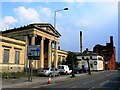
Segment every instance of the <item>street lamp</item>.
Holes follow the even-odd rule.
[[[55,42],[56,30],[56,13],[61,11],[68,10],[68,8],[63,8],[65,9],[56,10],[54,13],[54,26],[55,30],[54,31],[54,63],[53,68],[54,66],[54,70],[55,72],[56,59],[56,46]],[[55,76],[54,72],[53,74],[53,78]]]
[[[56,13],[61,11],[68,10],[68,8],[63,8],[65,9],[57,10],[54,12],[54,27],[56,30]],[[55,33],[55,32],[54,31],[54,33]]]

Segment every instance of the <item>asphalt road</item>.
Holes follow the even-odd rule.
[[[51,84],[51,85],[44,86],[42,87],[38,87],[41,88],[67,88],[65,89],[72,88],[86,88],[90,90],[97,88],[110,88],[108,89],[112,88],[116,88],[114,89],[119,90],[120,88],[120,71],[104,71],[106,72],[102,72],[91,75],[87,75],[86,77],[77,77],[71,80],[64,82]]]
[[[21,89],[20,90],[59,90],[57,89],[62,90],[71,90],[69,89],[73,90],[71,89],[75,90],[74,89],[80,90],[84,89],[82,90],[99,90],[97,89],[102,90],[120,90],[120,69],[119,71],[115,70],[117,71],[104,71],[92,74],[93,75],[85,75],[77,77],[76,75],[76,77],[66,81],[55,83],[51,83],[53,84],[39,86],[31,88]],[[13,90],[11,89],[4,89],[7,90]],[[14,90],[18,90],[20,89],[12,89]]]

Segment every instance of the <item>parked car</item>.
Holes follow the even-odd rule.
[[[39,74],[40,75],[47,76],[51,76],[49,75],[53,76],[55,73],[55,77],[57,74],[59,77],[60,73],[59,71],[56,67],[54,72],[54,68],[42,68],[44,69],[40,71]]]
[[[120,70],[120,67],[118,67],[117,70]]]
[[[79,67],[75,67],[74,69],[74,73],[79,74],[77,73],[82,73],[82,69]]]
[[[89,68],[86,67],[82,68],[82,72],[85,73],[89,72],[88,71],[88,69]]]
[[[59,64],[58,69],[60,72],[60,74],[71,74],[72,70],[69,69],[68,65],[60,65]]]

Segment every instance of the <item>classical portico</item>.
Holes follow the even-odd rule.
[[[7,31],[3,33],[3,36],[5,36],[13,38],[20,40],[25,41],[26,45],[26,53],[25,57],[26,59],[24,60],[27,60],[27,46],[30,45],[40,45],[40,60],[33,60],[33,68],[37,69],[40,68],[44,68],[51,67],[53,62],[55,63],[55,67],[57,67],[58,61],[58,51],[57,53],[58,47],[58,38],[61,36],[57,30],[55,30],[55,28],[50,24],[41,24],[37,23],[39,24],[31,24],[23,27],[17,28],[15,31],[14,29]],[[54,42],[55,40],[55,44],[56,52],[55,50],[56,60],[53,59],[52,54],[52,49],[54,46]]]
[[[25,42],[28,42],[28,45],[40,45],[40,60],[34,60],[33,63],[34,63],[33,67],[36,68],[44,68],[51,67],[53,62],[56,62],[55,63],[55,67],[57,67],[57,61],[58,57],[57,52],[58,47],[57,49],[58,45],[58,38],[60,35],[57,31],[56,36],[54,38],[54,34],[56,31],[53,30],[55,30],[53,26],[50,24],[30,24],[33,25],[35,27],[31,33],[31,34],[26,35],[26,38],[29,38],[25,40],[27,41]],[[55,53],[56,57],[56,60],[54,61],[52,59],[52,48],[54,44],[54,40],[55,40],[56,52],[55,51],[56,55]]]

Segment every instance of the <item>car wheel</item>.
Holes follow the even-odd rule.
[[[60,73],[58,73],[58,76],[60,76]]]
[[[47,76],[51,77],[53,75],[51,73]]]
[[[79,72],[80,71],[75,72],[78,74]]]

